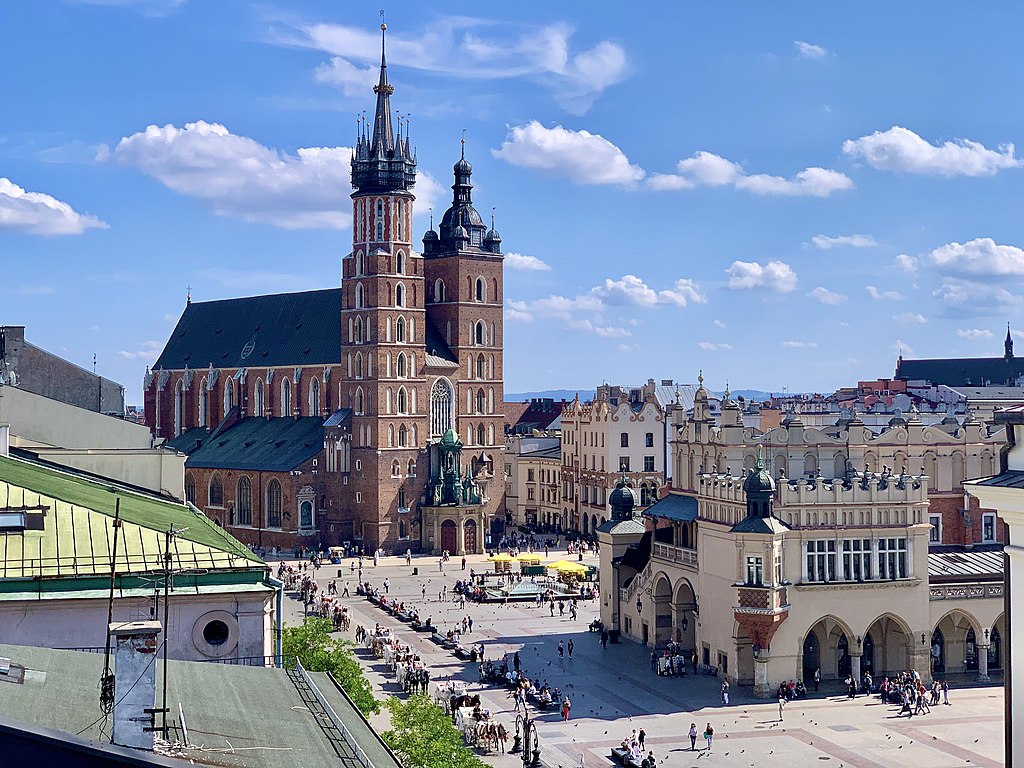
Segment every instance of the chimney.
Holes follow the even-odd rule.
[[[110,623],[109,630],[115,644],[115,681],[112,743],[122,746],[152,751],[154,743],[154,712],[156,692],[156,661],[159,644],[157,638],[161,631],[161,624],[157,621]]]
[[[0,456],[9,457],[10,439],[10,425],[5,423],[0,424]]]

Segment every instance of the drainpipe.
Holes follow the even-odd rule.
[[[282,623],[284,582],[268,575],[266,580],[276,591],[275,639],[275,666],[280,669],[283,665],[283,644]]]

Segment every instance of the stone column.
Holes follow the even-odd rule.
[[[753,692],[756,697],[761,698],[770,698],[774,690],[769,682],[768,673],[768,667],[769,659],[766,652],[762,650],[760,657],[754,659],[754,683]]]
[[[861,667],[862,653],[858,652],[859,653],[851,653],[850,657],[851,665],[851,676],[858,689],[859,689],[861,682]]]
[[[978,669],[977,682],[989,682],[990,678],[988,672],[988,651],[990,646],[988,644],[982,645],[982,644],[977,645],[978,661]]]
[[[460,518],[458,526],[457,544],[458,550],[458,554],[460,557],[466,555],[465,544],[465,520]]]
[[[911,647],[909,651],[909,659],[910,667],[918,672],[923,683],[927,686],[931,684],[931,669],[930,646],[920,646],[913,644],[919,641],[920,631],[911,636]]]
[[[435,513],[433,516],[433,533],[432,552],[440,555],[440,523],[439,518]]]

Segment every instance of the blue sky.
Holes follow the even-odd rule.
[[[388,7],[392,107],[408,114],[419,159],[417,229],[426,230],[428,205],[443,212],[463,129],[474,170],[475,202],[486,219],[493,206],[506,253],[506,390],[518,391],[670,377],[691,382],[702,367],[711,386],[827,391],[863,378],[891,375],[898,350],[920,357],[999,355],[1006,321],[1024,328],[1024,234],[1021,230],[1023,164],[1012,149],[1021,132],[1018,4],[956,5],[790,3],[783,5],[540,3],[481,4],[468,17],[465,4],[399,2]],[[41,0],[0,5],[0,105],[0,251],[5,269],[2,323],[28,325],[28,339],[89,368],[95,352],[100,372],[127,385],[129,401],[138,402],[144,366],[155,358],[182,309],[189,284],[195,300],[334,286],[350,244],[347,160],[359,111],[372,110],[379,23],[378,6],[357,3],[166,0]]]

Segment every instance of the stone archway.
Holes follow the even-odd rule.
[[[872,636],[874,674],[876,678],[882,676],[891,676],[908,670],[912,665],[913,648],[910,646],[914,638],[909,628],[903,620],[892,614],[887,613],[881,615],[868,626],[867,633]],[[927,670],[918,670],[923,676]]]
[[[673,625],[672,586],[668,576],[660,572],[655,578],[652,589],[654,621],[653,646],[658,647],[666,645],[673,640]]]
[[[819,670],[821,680],[842,679],[852,671],[851,647],[855,636],[846,623],[833,616],[826,616],[811,625],[804,637],[800,648],[801,660],[800,668],[806,685],[813,684],[815,670]]]
[[[671,605],[673,634],[673,639],[680,644],[687,658],[696,650],[696,619],[694,612],[697,608],[696,596],[692,586],[687,579],[681,578],[677,583],[673,592]]]
[[[966,672],[977,672],[979,668],[979,648],[983,635],[980,625],[974,616],[964,611],[957,609],[947,613],[938,620],[933,628],[929,650],[929,662],[932,675]]]
[[[440,553],[447,552],[451,555],[458,553],[458,527],[454,520],[449,519],[442,521],[440,528],[440,540],[439,547]]]

